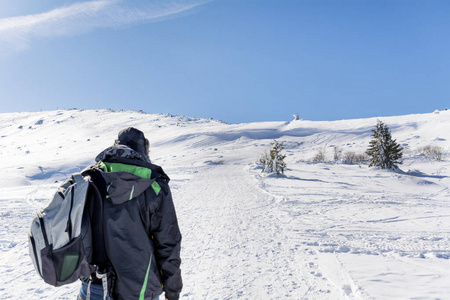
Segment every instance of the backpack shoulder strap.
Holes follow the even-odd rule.
[[[99,267],[97,268],[103,269],[107,267],[109,262],[108,258],[107,258],[104,240],[104,225],[103,217],[104,219],[103,209],[104,204],[103,202],[106,195],[106,190],[104,181],[100,173],[102,171],[95,165],[89,167],[81,173],[85,176],[89,176],[90,183],[88,197],[88,203],[93,239],[93,263]]]

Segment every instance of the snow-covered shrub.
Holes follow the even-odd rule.
[[[362,154],[358,154],[354,152],[351,151],[344,153],[342,161],[345,163],[350,164],[360,164],[364,163],[368,160],[368,156],[364,153]]]
[[[281,174],[283,174],[286,167],[286,163],[284,161],[286,155],[282,155],[281,152],[284,148],[284,142],[279,142],[275,140],[271,143],[272,148],[269,152],[265,151],[259,158],[258,163],[262,164],[263,168],[262,172]]]
[[[314,162],[324,162],[326,158],[326,154],[325,149],[319,149],[315,155],[313,159]]]
[[[443,148],[439,146],[435,146],[427,145],[420,150],[420,152],[431,158],[432,160],[441,161],[444,153],[444,149]]]
[[[398,167],[397,165],[402,163],[401,159],[403,155],[402,151],[403,149],[396,141],[392,139],[390,131],[387,125],[386,125],[378,119],[377,123],[376,128],[372,130],[373,134],[366,153],[370,158],[370,162],[369,167],[376,166],[380,167],[383,169],[395,169]]]
[[[333,149],[333,154],[334,152],[333,158],[335,162],[337,162],[341,160],[342,158],[342,149],[339,147],[335,146]]]

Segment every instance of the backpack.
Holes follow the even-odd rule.
[[[85,249],[89,249],[92,245],[92,234],[85,234],[90,230],[83,230],[82,225],[85,226],[83,219],[88,218],[85,208],[86,200],[90,184],[89,176],[83,176],[81,172],[74,174],[60,186],[49,203],[41,210],[37,212],[35,217],[32,221],[29,234],[29,248],[31,257],[36,271],[43,278],[45,282],[54,286],[60,286],[72,283],[81,278],[88,278],[95,269],[95,266],[91,265],[89,255]]]

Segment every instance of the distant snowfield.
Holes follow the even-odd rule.
[[[46,203],[60,183],[71,174],[92,163],[99,152],[112,144],[121,129],[133,126],[143,131],[151,142],[151,157],[154,163],[162,166],[171,179],[170,183],[183,237],[182,266],[184,285],[182,299],[450,299],[450,158],[447,153],[440,163],[419,154],[418,149],[427,145],[440,146],[448,153],[450,149],[450,110],[437,113],[378,118],[391,128],[392,135],[404,148],[404,163],[397,172],[333,162],[333,147],[362,154],[367,147],[377,118],[323,122],[304,121],[227,124],[214,120],[126,111],[92,110],[63,110],[45,112],[0,114],[0,153],[2,169],[0,178],[0,299],[75,299],[79,284],[57,288],[46,285],[34,271],[28,252],[27,234],[34,212]],[[255,162],[263,150],[269,150],[272,139],[284,141],[288,169],[283,177],[263,175]],[[325,149],[328,163],[311,163],[312,159],[319,149]]]

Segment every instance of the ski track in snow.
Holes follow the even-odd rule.
[[[75,299],[79,284],[55,288],[45,284],[34,271],[28,252],[27,234],[33,213],[51,197],[60,183],[70,174],[91,163],[97,153],[111,144],[118,131],[128,126],[135,126],[148,133],[152,146],[151,157],[164,168],[172,179],[170,183],[183,237],[182,247],[183,299],[450,299],[450,206],[450,179],[448,157],[439,163],[415,154],[414,149],[435,143],[448,149],[450,140],[448,135],[449,113],[384,118],[393,129],[393,136],[409,149],[402,167],[406,172],[391,172],[354,165],[309,162],[318,149],[326,149],[329,156],[335,145],[356,152],[364,152],[377,119],[367,119],[330,122],[272,122],[230,125],[215,121],[168,115],[155,115],[130,112],[68,110],[55,112],[0,114],[0,154],[6,171],[0,180],[0,299]],[[267,176],[253,163],[274,137],[285,141],[288,169],[283,177]],[[80,124],[86,124],[76,131],[69,130]]]

